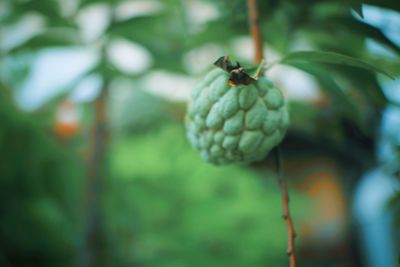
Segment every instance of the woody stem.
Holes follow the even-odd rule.
[[[257,0],[249,0],[247,1],[249,16],[249,20],[251,32],[254,43],[255,54],[254,55],[254,60],[256,64],[260,64],[263,58],[263,44],[261,32],[259,24],[259,20],[257,8]]]
[[[289,205],[289,197],[288,192],[287,185],[282,172],[282,163],[279,146],[275,150],[276,159],[276,163],[278,175],[278,179],[282,194],[283,212],[283,217],[286,222],[287,226],[288,238],[288,246],[287,253],[289,257],[290,267],[296,267],[295,246],[295,238],[296,236],[292,219],[290,214]],[[248,9],[249,15],[249,21],[250,27],[255,49],[254,60],[256,64],[260,64],[256,74],[257,79],[263,68],[263,48],[262,37],[260,27],[256,0],[247,0]]]
[[[278,175],[278,179],[282,194],[283,212],[283,217],[287,224],[288,242],[287,255],[288,253],[290,263],[290,267],[296,267],[295,246],[295,241],[296,235],[292,219],[289,208],[289,198],[287,185],[283,173],[282,163],[280,147],[277,146],[275,151],[277,171]]]

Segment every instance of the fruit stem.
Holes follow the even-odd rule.
[[[259,78],[261,74],[264,69],[265,64],[265,60],[263,58],[262,60],[258,67],[254,76],[254,77],[257,81],[258,79]]]
[[[296,235],[292,219],[289,208],[289,198],[287,185],[285,179],[284,179],[282,163],[280,147],[278,145],[275,150],[275,155],[278,179],[282,194],[283,212],[283,218],[286,222],[287,226],[288,238],[288,244],[287,253],[289,257],[290,267],[296,267],[295,246],[295,241]]]
[[[257,0],[249,0],[247,1],[249,16],[249,22],[251,30],[252,37],[254,42],[255,51],[254,58],[255,63],[259,64],[262,62],[263,56],[263,48],[262,37],[260,28],[259,24],[259,20],[257,8]]]

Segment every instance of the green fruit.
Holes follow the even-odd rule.
[[[200,151],[201,158],[214,164],[245,163],[264,159],[271,149],[281,142],[289,125],[289,117],[283,94],[267,79],[261,76],[255,83],[248,85],[228,86],[229,74],[219,68],[211,71],[206,76],[194,89],[192,93],[192,100],[189,106],[186,121],[188,139],[193,147]]]

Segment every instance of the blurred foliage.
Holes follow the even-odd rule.
[[[264,180],[260,174],[242,166],[215,167],[201,161],[196,152],[191,149],[185,139],[185,131],[180,125],[168,123],[153,135],[143,134],[115,139],[111,146],[111,171],[116,177],[107,183],[106,206],[106,219],[114,238],[110,245],[118,258],[115,265],[122,266],[131,266],[129,260],[135,259],[140,266],[263,266],[267,263],[276,266],[285,266],[286,231],[281,216],[281,204],[280,193],[272,175],[268,175],[268,179]],[[292,195],[294,215],[297,221],[308,216],[304,208],[307,202],[298,195]]]
[[[103,85],[113,85],[114,80],[122,77],[134,83],[151,71],[161,69],[182,74],[193,73],[187,68],[198,62],[187,62],[187,55],[196,49],[216,45],[228,53],[235,51],[232,42],[249,34],[245,0],[195,1],[210,5],[218,12],[216,16],[200,25],[196,25],[188,11],[191,1],[174,0],[142,1],[155,3],[162,8],[146,14],[119,17],[115,10],[127,1],[119,0],[2,0],[0,4],[0,78],[9,88],[0,88],[0,185],[1,190],[0,235],[0,266],[71,266],[75,262],[81,227],[79,222],[84,174],[80,161],[83,156],[57,143],[51,135],[47,118],[19,111],[14,105],[9,92],[16,92],[29,74],[36,54],[44,49],[62,47],[89,47],[98,53],[99,59],[94,68],[80,76],[79,80],[98,73],[103,79]],[[280,216],[280,201],[276,186],[264,181],[257,172],[238,166],[219,168],[205,165],[186,144],[183,129],[171,120],[164,103],[137,89],[133,94],[111,108],[112,126],[126,135],[115,135],[110,146],[110,173],[104,191],[105,234],[108,238],[113,266],[265,266],[282,266],[285,262],[285,233]],[[352,10],[362,15],[361,3],[400,12],[400,2],[387,0],[327,0],[321,1],[259,0],[261,29],[268,49],[282,58],[298,51],[330,51],[363,60],[395,77],[400,75],[399,47],[379,29],[359,19]],[[301,62],[292,62],[291,66],[310,74],[315,78],[325,102],[321,105],[299,102],[291,103],[293,125],[288,137],[297,140],[311,140],[345,159],[351,168],[366,167],[374,156],[374,145],[383,107],[388,103],[376,73],[350,66],[332,64],[336,59],[318,62],[306,58]],[[142,46],[151,54],[152,64],[149,68],[130,76],[113,64],[107,53],[112,41],[117,39],[127,40]],[[108,21],[103,32],[93,39],[85,38],[78,18],[89,9],[101,5],[106,6],[108,13]],[[39,26],[28,36],[17,38],[12,34],[29,24],[32,17],[39,20]],[[387,56],[374,54],[366,44],[372,40],[389,51]],[[300,200],[293,209],[305,213]],[[45,110],[48,116],[54,112],[54,107]],[[2,42],[12,35],[13,42]]]
[[[63,149],[55,140],[49,139],[50,129],[46,129],[40,121],[44,118],[25,115],[15,107],[8,91],[4,87],[0,87],[0,197],[0,246],[1,250],[0,261],[0,266],[73,266],[76,246],[80,231],[79,216],[82,190],[81,178],[83,169],[72,153]]]
[[[240,166],[217,168],[202,162],[186,142],[184,129],[180,125],[170,122],[161,127],[154,135],[144,133],[117,138],[110,144],[110,172],[113,178],[107,180],[103,196],[105,233],[110,257],[103,260],[117,266],[131,266],[135,264],[147,266],[264,266],[266,261],[280,267],[285,265],[286,232],[281,217],[280,193],[274,179],[263,180],[259,173]],[[0,151],[3,156],[0,164],[1,201],[1,266],[73,266],[77,258],[77,250],[80,239],[80,209],[82,198],[83,169],[71,152],[63,148],[48,136],[43,124],[31,121],[31,116],[16,110],[9,96],[2,89],[0,111],[1,127]],[[305,201],[299,196],[293,194],[295,217],[299,221],[308,214],[304,210]],[[17,135],[19,142],[10,142]]]
[[[116,94],[115,99],[111,99],[110,110],[110,122],[111,126],[115,132],[120,132],[128,134],[132,134],[142,132],[149,132],[154,131],[161,127],[166,123],[171,122],[172,118],[168,110],[168,104],[160,98],[140,89],[133,90],[129,86],[126,88],[120,88],[120,91]],[[125,114],[131,114],[128,116]]]
[[[186,62],[187,53],[210,44],[217,44],[227,52],[233,52],[232,41],[239,37],[248,36],[248,26],[245,0],[202,1],[217,10],[218,15],[200,25],[191,20],[189,11],[191,2],[177,0],[157,1],[149,1],[161,7],[145,14],[120,17],[116,10],[129,1],[80,0],[76,6],[56,0],[28,1],[7,1],[2,4],[7,12],[3,12],[4,29],[1,36],[7,36],[13,25],[28,14],[35,14],[44,19],[44,24],[38,33],[3,50],[5,58],[16,56],[20,53],[32,52],[42,48],[64,46],[92,46],[97,48],[100,56],[98,63],[87,75],[99,74],[108,82],[119,77],[139,79],[147,72],[156,69],[164,69],[174,72],[189,73],[188,67],[197,62]],[[309,50],[316,50],[340,53],[371,63],[371,67],[386,71],[393,76],[399,76],[400,64],[398,58],[400,48],[379,29],[365,22],[352,13],[355,9],[360,15],[362,3],[399,11],[400,7],[397,1],[380,1],[339,0],[331,1],[259,1],[259,12],[264,39],[269,48],[282,57],[294,51]],[[375,73],[347,66],[328,64],[338,62],[336,57],[326,58],[324,62],[315,62],[315,58],[319,59],[324,58],[319,54],[307,55],[302,58],[303,63],[291,62],[291,66],[313,75],[319,84],[323,95],[329,98],[330,116],[324,119],[335,121],[340,125],[342,121],[348,121],[352,131],[361,132],[368,140],[373,140],[380,121],[380,112],[387,102]],[[142,46],[152,55],[152,64],[150,68],[130,77],[111,62],[106,52],[111,42],[116,39],[128,40]],[[102,34],[92,40],[85,40],[77,18],[90,8],[100,4],[108,7],[109,21]],[[366,45],[366,40],[374,40],[397,56],[376,56]],[[336,136],[331,136],[328,131],[322,137],[335,143]],[[340,131],[341,139],[348,137],[346,131]],[[84,79],[85,75],[79,78]]]

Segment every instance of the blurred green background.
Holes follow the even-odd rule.
[[[1,0],[0,8],[0,266],[147,266],[151,267],[222,266],[288,266],[286,226],[282,218],[281,196],[272,155],[262,162],[246,166],[215,167],[203,162],[185,139],[184,114],[191,89],[221,55],[229,55],[246,66],[251,66],[254,50],[249,34],[246,0],[146,0]],[[289,101],[291,126],[282,146],[285,177],[289,180],[292,211],[298,236],[297,256],[300,266],[344,266],[395,267],[400,254],[400,195],[399,190],[400,152],[400,1],[344,1],[321,1],[259,0],[258,8],[267,64],[296,51],[329,51],[355,57],[391,74],[394,79],[363,69],[304,58],[271,68],[266,74],[283,92]]]

